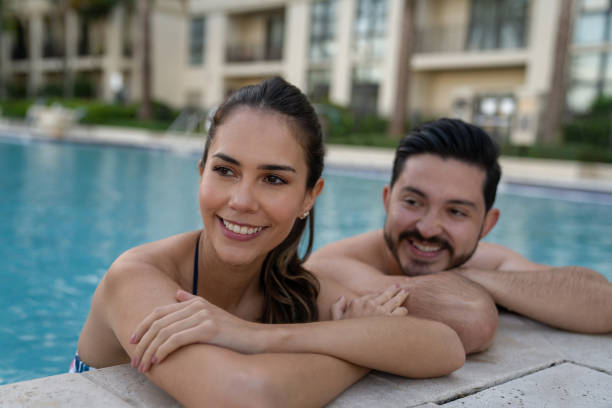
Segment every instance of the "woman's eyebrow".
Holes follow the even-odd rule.
[[[237,160],[225,154],[221,153],[216,153],[211,157],[216,157],[221,159],[222,160],[229,162],[236,165],[240,166],[240,162]]]
[[[288,165],[272,164],[264,164],[256,167],[261,170],[274,171],[287,171],[297,173],[297,171],[292,167]],[[220,153],[216,153],[211,157],[215,157],[227,162],[240,166],[241,164],[239,161],[223,153],[218,152]]]
[[[258,169],[272,171],[287,171],[295,173],[297,173],[295,169],[293,167],[286,165],[266,164],[267,165],[262,165],[258,166]]]

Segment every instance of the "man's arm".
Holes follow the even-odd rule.
[[[409,316],[438,321],[447,325],[457,332],[467,354],[485,350],[493,340],[497,326],[498,315],[495,303],[482,287],[455,273],[445,272],[425,276],[413,277],[394,275],[386,275],[381,271],[370,265],[353,257],[320,252],[314,254],[307,263],[307,267],[320,277],[332,279],[356,293],[363,295],[374,292],[380,292],[390,285],[397,284],[408,289],[409,295],[404,305],[408,310]]]
[[[612,331],[612,284],[604,277],[591,269],[573,266],[561,267],[552,267],[531,262],[517,253],[503,246],[487,243],[481,243],[473,258],[464,267],[456,270],[463,276],[484,287],[498,304],[516,312],[546,324],[566,330],[587,333],[606,333]]]

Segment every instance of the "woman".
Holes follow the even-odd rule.
[[[439,376],[452,372],[463,364],[465,354],[456,333],[443,324],[408,317],[400,305],[408,294],[396,288],[358,300],[332,282],[320,282],[302,267],[297,248],[304,228],[309,223],[309,253],[313,235],[313,204],[322,187],[323,149],[321,131],[316,115],[303,93],[278,77],[237,91],[215,113],[199,168],[201,177],[199,199],[204,228],[131,249],[117,259],[102,280],[93,297],[91,310],[79,339],[78,350],[82,362],[95,368],[130,362],[185,406],[288,406],[321,406],[374,368],[411,377]]]

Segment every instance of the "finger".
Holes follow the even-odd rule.
[[[395,284],[394,284],[378,295],[374,300],[380,305],[384,304],[389,301],[392,297],[396,295],[399,291],[400,290],[399,285]]]
[[[179,289],[177,292],[175,297],[177,301],[182,302],[190,300],[199,297],[183,290]]]
[[[158,352],[160,346],[167,343],[169,338],[173,337],[176,334],[197,326],[207,317],[207,313],[204,309],[195,314],[192,314],[165,327],[160,330],[144,352],[139,367],[139,371],[143,373],[147,371],[151,365],[161,361]],[[166,352],[164,358],[170,353],[180,347],[188,343],[177,345],[171,343],[166,346]],[[191,343],[198,342],[198,339],[189,337],[184,340],[191,340]]]
[[[407,298],[409,294],[408,290],[402,288],[399,292],[383,305],[382,304],[383,309],[387,311],[389,313],[391,312],[398,307],[402,305]]]
[[[404,307],[396,307],[391,313],[391,315],[396,316],[404,316],[408,315],[408,309]]]
[[[149,315],[142,320],[135,330],[130,338],[130,343],[134,344],[139,342],[144,333],[148,331],[153,322],[164,317],[169,314],[174,312],[180,309],[185,306],[178,303],[168,305],[155,308]]]
[[[332,305],[331,309],[332,319],[335,320],[341,320],[345,312],[347,304],[346,297],[342,296]]]
[[[193,302],[189,303],[178,303],[174,305],[173,309],[178,309],[157,319],[152,322],[138,340],[138,344],[134,352],[131,363],[133,367],[139,367],[143,356],[149,345],[156,336],[159,331],[165,327],[179,320],[184,319],[193,314],[200,308],[200,304],[197,302]]]
[[[184,346],[191,344],[200,343],[202,342],[202,331],[196,326],[174,333],[162,344],[158,348],[151,361],[152,364],[160,364],[168,355]]]

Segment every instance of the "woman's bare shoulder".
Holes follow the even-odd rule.
[[[193,264],[193,257],[196,241],[200,231],[191,231],[134,247],[121,254],[112,264],[102,282],[109,280],[121,282],[127,280],[143,278],[143,273],[155,279],[155,275],[165,276],[175,281],[180,285],[183,277],[183,272],[187,270],[191,271]]]

